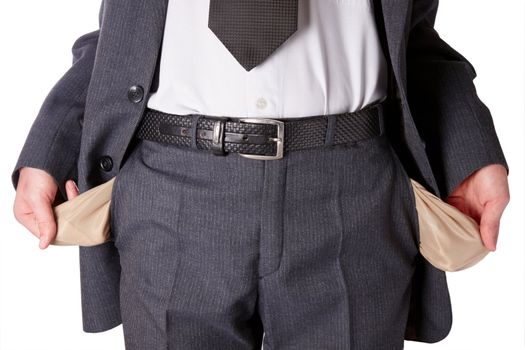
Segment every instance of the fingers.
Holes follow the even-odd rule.
[[[455,208],[468,215],[468,213],[467,209],[465,205],[465,201],[463,197],[459,196],[448,196],[445,201],[449,204],[455,207]]]
[[[38,229],[40,236],[40,240],[39,247],[43,249],[47,248],[50,242],[54,240],[56,236],[56,222],[50,201],[41,200],[33,203],[33,209]]]
[[[29,167],[25,167],[21,169],[16,192],[15,202],[13,207],[13,211],[16,219],[30,231],[34,235],[40,239],[39,247],[44,250],[56,236],[56,222],[52,206],[58,189],[56,182],[52,176],[44,170]]]
[[[482,240],[485,246],[492,251],[496,251],[496,245],[499,231],[500,221],[503,211],[506,205],[505,202],[499,201],[489,201],[485,205],[481,214],[480,227],[480,232]]]
[[[14,215],[17,221],[29,230],[35,237],[39,238],[40,235],[36,218],[31,207],[22,197],[17,194],[13,208]]]
[[[53,199],[56,195],[57,187],[53,179],[48,174],[37,169],[27,169],[20,178],[13,207],[13,212],[17,221],[23,225],[36,237],[40,239],[39,245],[40,249],[45,249],[56,238],[57,228],[56,220],[53,209]],[[73,180],[66,181],[66,189],[68,200],[77,197],[79,193],[78,187]]]
[[[39,248],[43,249],[47,248],[52,241],[56,238],[57,227],[53,209],[52,201],[46,191],[38,191],[33,187],[27,185],[26,189],[21,188],[16,197],[13,210],[18,221],[30,231],[36,237],[40,239]],[[66,189],[68,200],[74,198],[80,194],[78,188],[73,180],[66,181]]]
[[[27,199],[20,196],[16,196],[19,197],[15,200],[14,211],[16,219],[32,233],[36,237],[40,239],[39,247],[44,250],[56,236],[56,223],[50,200],[43,196],[37,196]]]

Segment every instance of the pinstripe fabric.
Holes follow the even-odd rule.
[[[264,161],[243,158],[236,154],[220,157],[207,152],[143,140],[139,141],[116,179],[112,204],[112,238],[120,254],[121,272],[120,302],[126,349],[260,349],[264,330],[264,349],[332,349],[402,349],[410,299],[412,277],[418,253],[415,209],[408,177],[384,134],[357,143],[290,152],[282,160]]]
[[[291,35],[297,30],[298,16],[298,0],[210,0],[208,26],[244,68],[248,71],[260,63],[276,49]]]

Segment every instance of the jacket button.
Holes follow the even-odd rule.
[[[100,158],[100,165],[101,169],[107,172],[111,170],[113,165],[113,162],[111,157],[106,155]]]
[[[138,85],[133,85],[128,89],[128,93],[127,95],[129,100],[134,103],[139,103],[143,98],[144,94],[144,90],[142,86]]]

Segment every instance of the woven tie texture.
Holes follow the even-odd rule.
[[[297,30],[298,14],[298,0],[210,0],[208,26],[242,66],[248,71],[261,63],[289,38]]]

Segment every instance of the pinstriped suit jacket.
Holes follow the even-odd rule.
[[[156,90],[161,46],[168,0],[102,0],[99,15],[99,29],[80,36],[72,46],[73,64],[49,92],[30,130],[12,174],[13,187],[17,186],[20,167],[26,166],[44,169],[58,181],[60,202],[67,198],[64,186],[66,179],[75,178],[81,192],[108,180],[117,174],[126,158],[132,136],[145,107],[148,93]],[[434,28],[438,0],[377,0],[383,14],[387,53],[395,78],[395,97],[387,128],[387,133],[408,174],[441,198],[445,198],[470,174],[482,166],[497,163],[508,166],[495,131],[490,111],[477,96],[473,80],[476,75],[474,68],[465,58],[442,40]],[[83,325],[85,332],[102,332],[120,324],[119,289],[120,266],[118,252],[111,241],[97,247],[79,247]],[[435,342],[445,338],[451,328],[452,314],[445,272],[438,270],[421,258],[414,279],[411,305],[405,339],[423,342]],[[126,95],[133,84],[143,86],[145,96],[140,103],[131,102]],[[103,171],[99,165],[102,155],[109,155],[114,162],[111,171]]]

